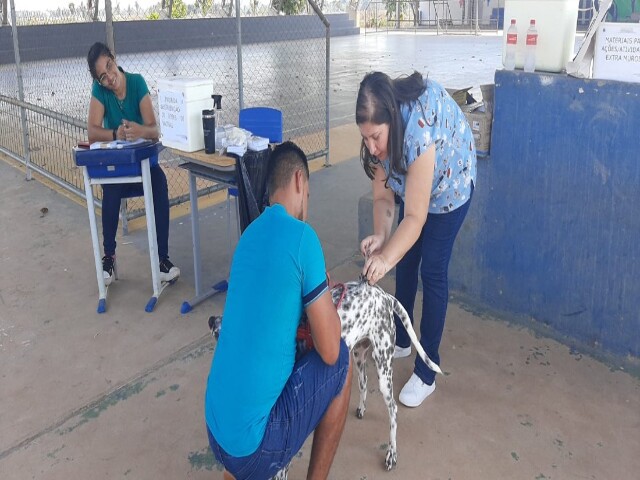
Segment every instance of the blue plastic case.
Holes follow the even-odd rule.
[[[77,166],[86,166],[90,177],[93,178],[103,178],[133,176],[137,176],[141,175],[141,161],[148,158],[150,159],[150,167],[158,166],[158,154],[164,148],[160,141],[152,144],[132,147],[128,148],[106,149],[93,149],[95,150],[74,148],[74,157]]]

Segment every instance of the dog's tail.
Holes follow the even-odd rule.
[[[432,371],[442,374],[441,368],[434,362],[430,359],[424,350],[418,339],[407,312],[400,302],[396,298],[391,295],[388,295],[393,299],[394,305],[394,311],[401,320],[408,333],[411,340],[417,351],[419,356]]]

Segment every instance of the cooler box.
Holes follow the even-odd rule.
[[[162,135],[162,143],[166,146],[188,152],[198,151],[204,149],[204,142],[202,120],[202,110],[213,108],[213,80],[199,78],[179,77],[158,79],[158,104],[160,124]]]
[[[150,167],[158,166],[158,154],[164,148],[162,144],[158,142],[153,144],[138,147],[117,149],[74,149],[74,157],[77,166],[86,166],[90,177],[93,178],[103,178],[133,176],[141,176],[141,165],[140,163],[143,159],[150,158]]]
[[[536,71],[557,72],[562,72],[566,67],[567,62],[572,59],[574,52],[578,13],[579,0],[506,0],[504,12],[503,59],[504,64],[506,52],[506,34],[512,19],[515,19],[518,32],[518,41],[516,55],[516,68],[523,68],[524,64],[526,47],[526,34],[531,20],[535,18],[538,35],[538,41],[536,51]]]

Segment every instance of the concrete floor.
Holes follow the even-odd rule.
[[[180,303],[194,294],[189,217],[172,219],[170,252],[184,274],[178,283],[165,291],[152,315],[143,311],[151,291],[144,229],[118,239],[120,280],[111,288],[107,314],[96,315],[97,290],[85,207],[36,181],[25,182],[23,172],[10,163],[0,162],[0,360],[0,476],[3,480],[127,478],[140,479],[223,478],[209,450],[203,421],[204,388],[214,346],[206,327],[207,316],[223,311],[224,296],[215,297],[184,316],[179,313]],[[640,379],[520,327],[463,309],[452,294],[442,349],[443,376],[437,379],[437,392],[419,409],[398,408],[398,468],[391,472],[383,471],[389,421],[371,368],[368,411],[362,421],[354,417],[358,389],[354,383],[350,415],[330,478],[342,480],[401,479],[633,479],[640,470]],[[310,223],[318,230],[334,281],[355,279],[361,266],[357,251],[357,201],[370,187],[356,157],[357,130],[344,126],[332,134],[332,159],[345,161],[311,175]],[[225,208],[216,205],[203,211],[204,276],[213,282],[225,276],[228,267]],[[402,359],[395,362],[394,387],[397,393],[412,371],[412,359]],[[309,455],[307,444],[293,462],[290,479],[304,478]],[[393,279],[387,277],[381,285],[393,292]]]

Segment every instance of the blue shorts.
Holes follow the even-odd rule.
[[[349,366],[349,352],[345,343],[341,339],[339,359],[332,367],[324,363],[317,351],[312,350],[296,362],[290,377],[270,414],[262,442],[253,454],[242,457],[234,457],[226,453],[218,444],[207,427],[210,446],[216,458],[236,480],[261,480],[270,478],[287,465],[302,446],[307,438],[315,429],[333,400],[340,394],[345,383]]]

